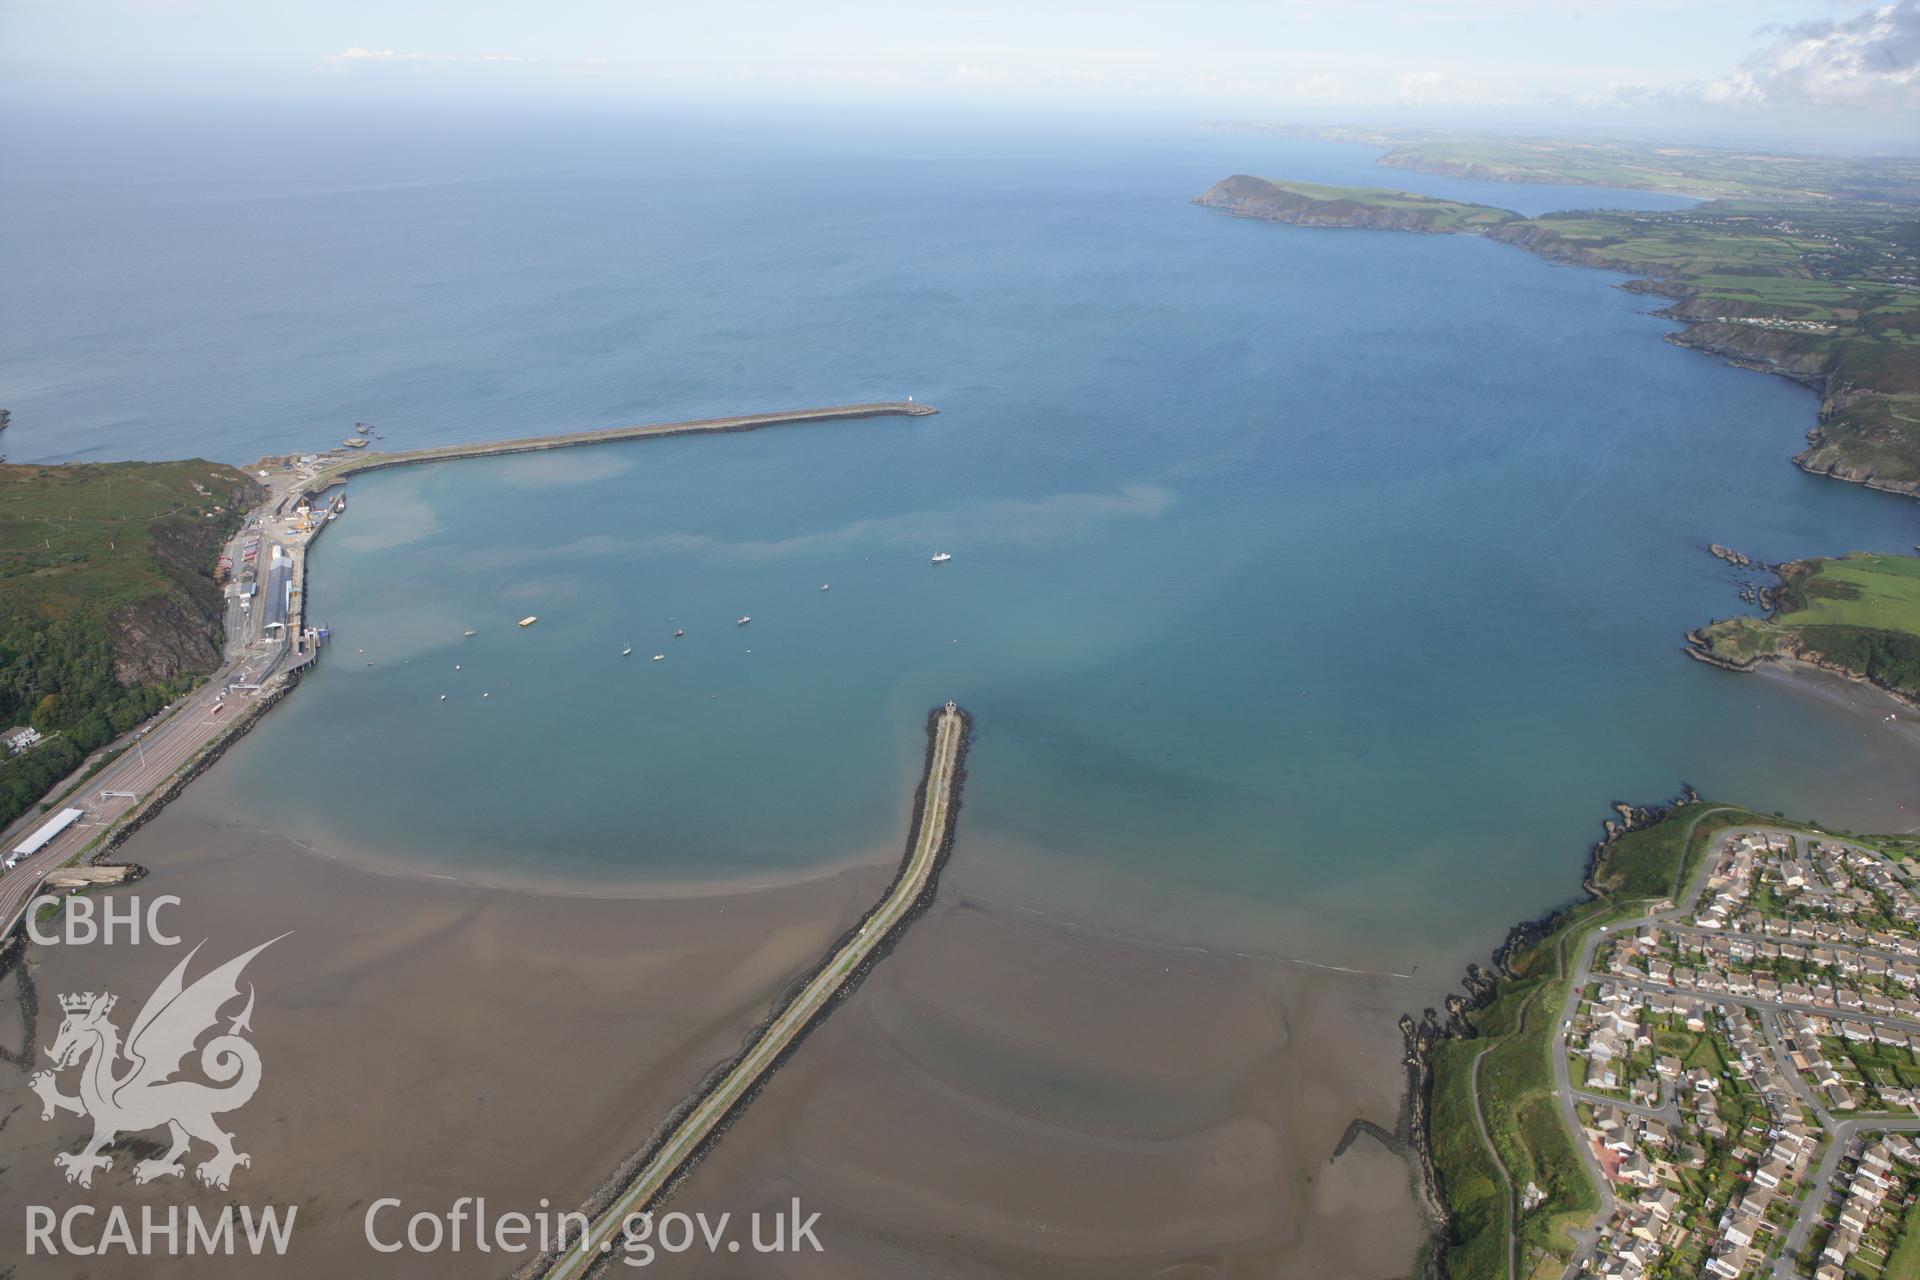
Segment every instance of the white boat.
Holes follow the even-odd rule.
[[[630,645],[623,647],[621,652],[623,656],[629,656],[632,651],[632,647]]]
[[[522,628],[530,627],[538,621],[538,615],[529,615],[519,621],[517,625]]]
[[[737,625],[743,626],[749,624],[752,620],[750,615],[744,615],[737,620]]]
[[[819,589],[823,592],[830,590],[830,584],[823,583]]]
[[[476,635],[478,632],[472,629],[468,629],[463,632],[464,637],[471,637]]]
[[[661,654],[657,654],[653,656],[652,660],[656,662],[663,661],[666,655],[663,653]]]
[[[679,638],[684,636],[684,631],[680,629],[676,629],[674,633],[675,638]]]
[[[941,564],[949,561],[953,558],[950,553],[943,552],[936,552],[931,558],[931,562],[935,564]]]

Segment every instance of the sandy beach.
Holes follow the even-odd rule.
[[[197,805],[191,792],[125,847],[154,873],[131,892],[181,896],[168,921],[186,946],[33,947],[30,972],[42,1006],[35,1038],[46,1045],[59,1025],[58,993],[110,989],[130,1004],[144,997],[195,941],[209,939],[195,973],[290,929],[247,970],[259,991],[253,1037],[265,1066],[259,1095],[223,1122],[253,1159],[224,1194],[181,1180],[134,1186],[128,1151],[86,1192],[63,1181],[52,1155],[78,1147],[91,1126],[67,1114],[45,1123],[24,1072],[0,1066],[0,1200],[10,1206],[127,1205],[298,1204],[295,1244],[284,1261],[30,1260],[31,1274],[55,1276],[470,1276],[511,1270],[467,1256],[379,1257],[363,1243],[363,1205],[384,1195],[436,1210],[465,1195],[531,1213],[543,1196],[566,1208],[585,1197],[764,1013],[768,1002],[879,894],[891,869],[881,865],[775,890],[650,901],[546,897],[375,875],[312,855],[267,833],[229,824]],[[23,1261],[19,1215],[10,1211],[0,1232],[0,1268]]]
[[[1156,1276],[1283,1275],[1383,1277],[1408,1275],[1424,1233],[1403,1160],[1369,1135],[1331,1158],[1350,1122],[1362,1118],[1393,1129],[1404,1089],[1395,1019],[1415,993],[1394,980],[1316,973],[1149,943],[1116,941],[982,906],[968,887],[979,878],[956,864],[934,909],[781,1074],[675,1196],[675,1208],[771,1211],[793,1199],[821,1215],[822,1255],[718,1259],[692,1275]]]
[[[1905,762],[1913,784],[1904,797],[1893,798],[1897,816],[1907,820],[1894,829],[1903,832],[1920,830],[1920,772],[1920,711],[1906,700],[1861,680],[1851,679],[1803,661],[1784,659],[1760,664],[1751,674],[1775,691],[1838,711],[1856,726],[1861,737],[1874,743],[1877,751],[1888,758]]]
[[[1250,1268],[1359,1278],[1404,1275],[1422,1236],[1403,1161],[1370,1137],[1329,1161],[1351,1119],[1395,1125],[1402,1083],[1394,1018],[1422,996],[1389,979],[1327,974],[1086,932],[990,904],[992,887],[963,872],[951,876],[933,910],[800,1050],[673,1199],[672,1207],[746,1213],[799,1198],[826,1223],[824,1255],[670,1260],[673,1273],[1230,1275]],[[80,1145],[89,1125],[69,1115],[43,1122],[23,1071],[0,1067],[0,1193],[11,1206],[298,1204],[294,1244],[284,1261],[30,1259],[35,1276],[465,1276],[508,1273],[511,1259],[374,1254],[364,1242],[364,1208],[380,1196],[438,1212],[462,1196],[485,1196],[496,1212],[577,1205],[767,1010],[770,1000],[879,894],[892,867],[882,854],[856,869],[774,888],[664,898],[549,896],[371,873],[226,819],[190,792],[125,848],[154,872],[132,892],[181,897],[168,922],[188,944],[209,939],[194,972],[287,931],[247,972],[260,991],[253,1034],[266,1067],[259,1096],[225,1121],[253,1162],[224,1194],[178,1180],[135,1186],[127,1147],[89,1193],[63,1182],[52,1156]],[[28,964],[42,1007],[35,1039],[52,1040],[61,992],[112,989],[131,1003],[148,993],[185,948],[34,946]],[[8,1221],[0,1262],[24,1262],[18,1221]]]

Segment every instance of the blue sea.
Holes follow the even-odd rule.
[[[12,461],[208,456],[234,462],[331,445],[363,418],[396,447],[915,395],[940,415],[645,442],[367,475],[313,555],[311,606],[335,637],[319,671],[204,783],[238,820],[293,832],[322,850],[423,873],[604,889],[776,877],[898,853],[928,706],[956,697],[977,716],[956,867],[980,893],[1145,930],[1256,929],[1269,951],[1396,970],[1483,953],[1508,922],[1569,898],[1609,800],[1659,800],[1689,781],[1711,796],[1863,828],[1912,827],[1920,777],[1869,719],[1686,660],[1682,632],[1743,607],[1711,541],[1769,559],[1914,545],[1920,506],[1803,474],[1787,462],[1814,419],[1810,392],[1661,342],[1671,327],[1608,273],[1560,267],[1483,239],[1287,228],[1226,218],[1189,200],[1231,172],[1409,188],[1520,209],[1679,207],[1681,199],[1604,189],[1479,184],[1376,169],[1366,148],[1175,126],[638,118],[617,121],[331,127],[104,137],[47,125],[17,145],[0,191],[0,388]]]

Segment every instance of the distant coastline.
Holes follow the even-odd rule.
[[[1224,179],[1193,199],[1193,203],[1239,217],[1298,226],[1478,235],[1527,250],[1556,263],[1616,271],[1633,277],[1622,288],[1670,300],[1656,315],[1686,324],[1666,341],[1720,357],[1741,368],[1771,373],[1809,387],[1822,397],[1817,423],[1807,434],[1809,447],[1792,458],[1803,470],[1902,496],[1920,498],[1920,439],[1905,424],[1913,372],[1883,351],[1880,336],[1864,332],[1848,338],[1824,321],[1779,318],[1775,305],[1709,296],[1694,280],[1720,265],[1705,247],[1721,239],[1730,253],[1737,237],[1710,226],[1712,213],[1689,211],[1674,233],[1694,245],[1695,260],[1662,255],[1649,237],[1656,234],[1612,215],[1559,215],[1531,219],[1501,208],[1378,188],[1335,187],[1239,174]],[[1723,216],[1750,224],[1761,215],[1742,205]],[[1768,217],[1815,216],[1804,209],[1784,208]],[[1862,382],[1866,376],[1887,380],[1884,389]]]

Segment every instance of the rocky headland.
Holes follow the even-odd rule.
[[[1896,321],[1871,312],[1872,293],[1839,313],[1793,299],[1778,305],[1727,293],[1720,275],[1754,267],[1739,260],[1746,237],[1817,217],[1802,210],[1759,211],[1708,204],[1673,214],[1577,213],[1527,218],[1506,209],[1385,190],[1278,181],[1242,174],[1226,178],[1195,198],[1194,203],[1237,216],[1306,227],[1396,230],[1428,234],[1474,234],[1527,250],[1556,263],[1615,271],[1633,277],[1620,287],[1667,300],[1656,314],[1682,324],[1667,340],[1743,367],[1782,376],[1816,391],[1822,401],[1806,447],[1792,459],[1804,470],[1889,492],[1920,498],[1920,429],[1911,412],[1920,391],[1920,366]],[[1796,281],[1822,296],[1802,263],[1769,263],[1757,276]],[[1436,161],[1398,167],[1476,178],[1475,166]],[[1877,278],[1862,277],[1862,286],[1879,290]],[[1840,321],[1804,318],[1832,314]]]

